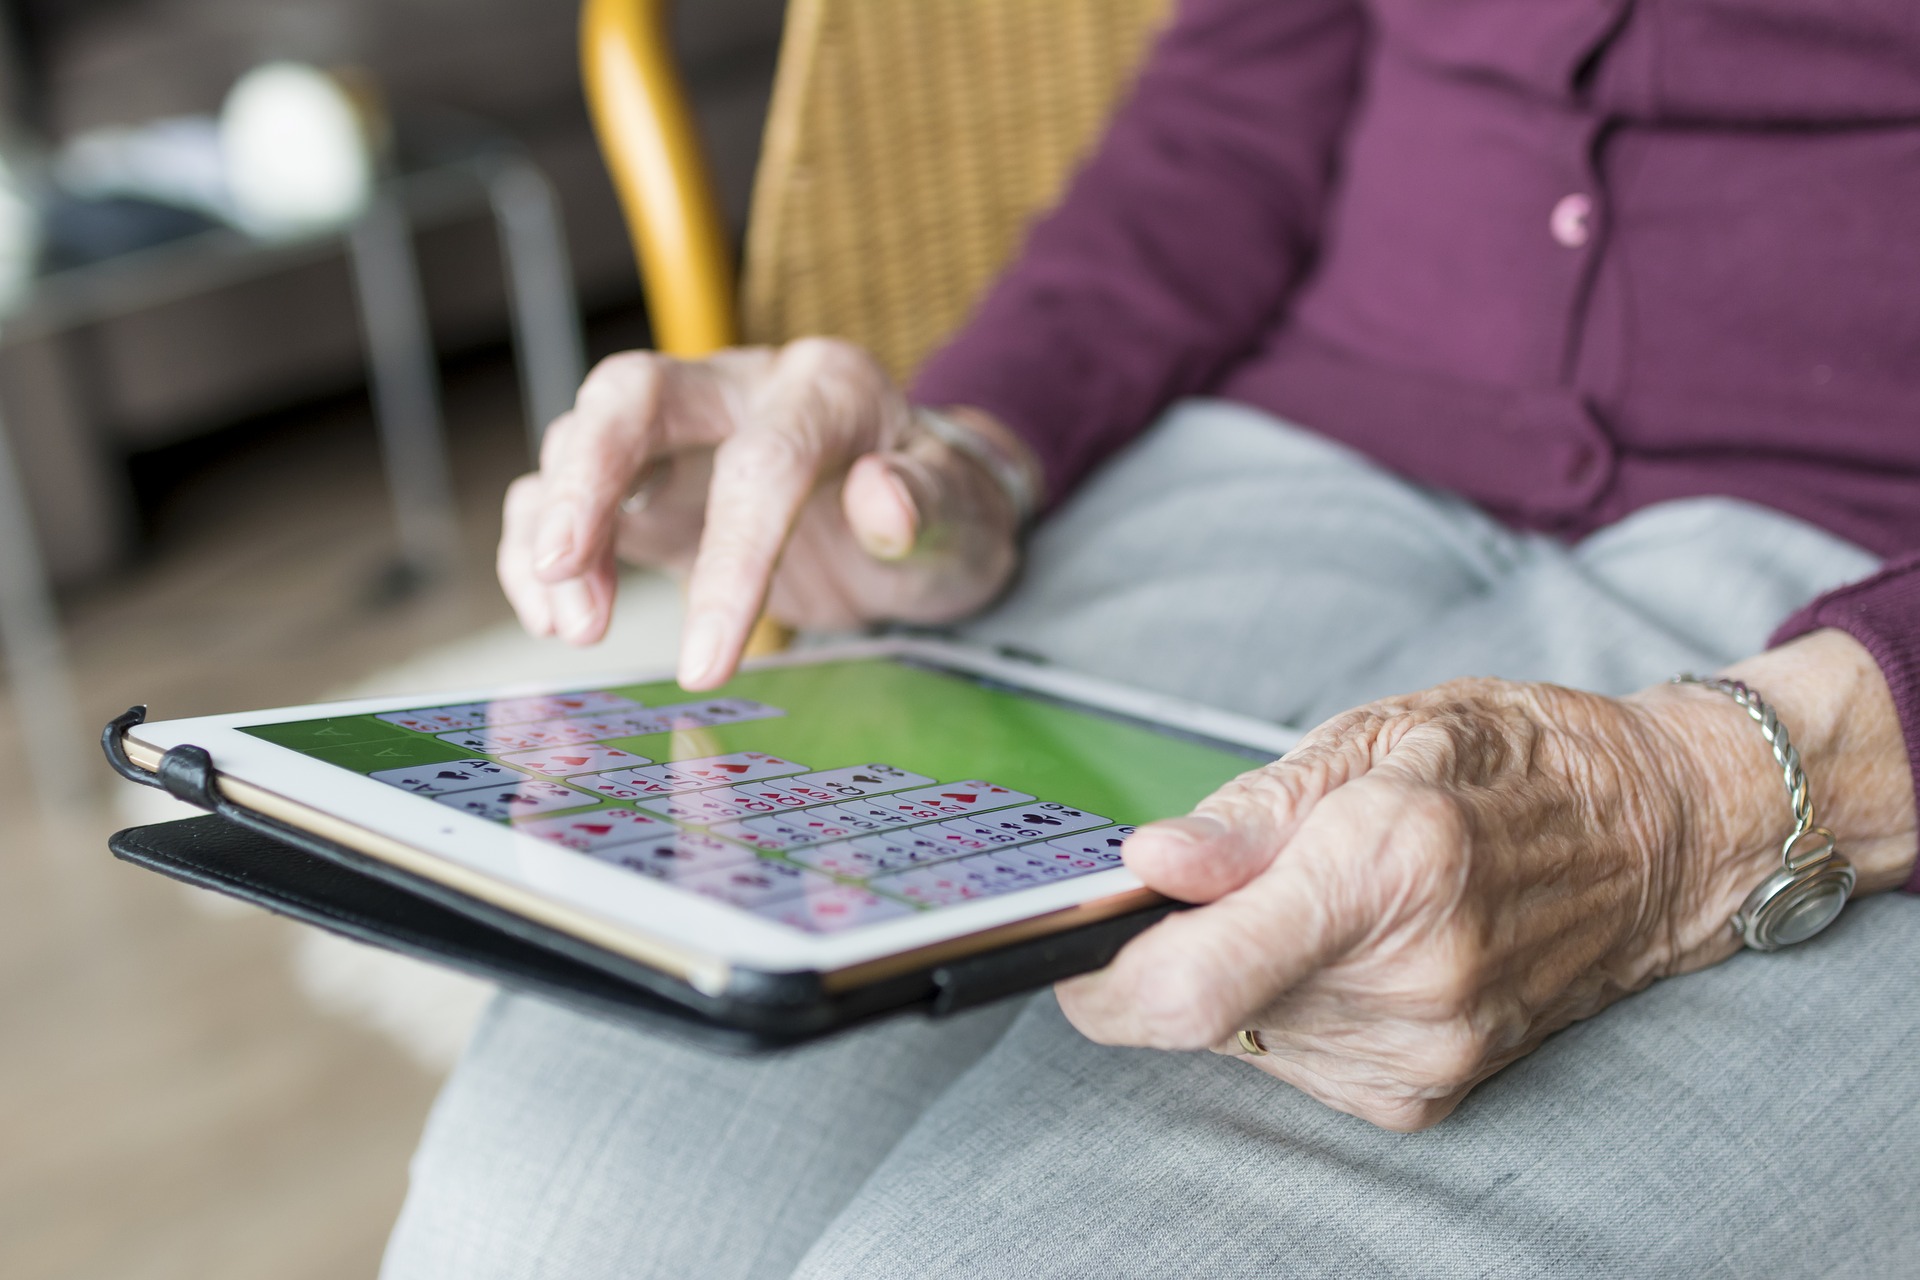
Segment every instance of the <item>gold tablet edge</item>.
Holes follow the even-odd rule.
[[[1150,889],[1139,888],[965,935],[821,974],[823,986],[830,992],[850,990],[928,965],[962,958],[997,947],[1093,924],[1168,901]]]
[[[358,826],[297,801],[226,774],[216,774],[221,791],[237,804],[495,905],[499,905],[682,980],[711,995],[723,992],[732,975],[728,963],[649,939],[483,873],[469,869],[398,840]],[[162,751],[128,734],[125,741],[128,758],[140,768],[157,771]]]
[[[418,848],[351,823],[231,775],[216,773],[221,790],[234,802],[295,827],[498,906],[502,906],[682,980],[708,995],[722,995],[731,978],[730,963],[641,936]],[[823,988],[832,994],[847,991],[923,967],[1113,918],[1167,901],[1152,890],[1140,888],[820,974]],[[164,751],[128,733],[123,740],[128,760],[148,772],[157,772]]]

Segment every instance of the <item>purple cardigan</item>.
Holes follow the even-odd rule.
[[[1877,657],[1890,684],[1920,778],[1920,0],[1185,0],[1098,149],[963,332],[922,371],[914,395],[925,403],[979,405],[1017,429],[1040,455],[1055,500],[1179,396],[1207,392],[1304,423],[1410,477],[1463,494],[1514,525],[1577,537],[1658,500],[1705,494],[1736,495],[1802,517],[1889,558],[1881,574],[1826,596],[1783,624],[1776,641],[1825,625],[1850,631]]]

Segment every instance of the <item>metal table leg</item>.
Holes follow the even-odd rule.
[[[90,776],[77,730],[78,707],[63,656],[57,614],[45,575],[31,513],[4,424],[0,420],[0,637],[19,721],[26,764],[42,796],[55,802],[76,803],[88,797]]]
[[[451,567],[458,552],[458,524],[438,383],[438,370],[405,206],[393,190],[382,190],[347,236],[368,356],[371,386],[403,561],[416,578],[431,577]]]
[[[509,295],[512,325],[532,452],[536,462],[546,425],[570,408],[585,371],[584,339],[564,232],[554,191],[543,173],[527,159],[509,154],[489,163],[483,173],[500,237]]]

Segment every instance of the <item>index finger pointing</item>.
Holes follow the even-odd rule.
[[[829,340],[800,340],[782,349],[753,413],[753,421],[716,450],[705,528],[688,585],[688,624],[681,657],[680,682],[689,689],[715,688],[731,675],[766,596],[772,575],[795,521],[825,471],[845,466],[879,439],[885,383],[870,359],[847,345]]]
[[[819,445],[793,432],[764,428],[736,436],[716,452],[706,524],[689,580],[687,628],[680,661],[680,684],[689,689],[715,688],[730,676],[766,596],[771,577],[792,526],[817,481],[822,459]]]

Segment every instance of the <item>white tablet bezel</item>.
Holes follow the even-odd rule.
[[[230,800],[664,970],[713,995],[724,990],[735,967],[775,973],[854,974],[901,954],[945,950],[956,941],[1059,915],[1064,925],[1099,918],[1152,900],[1131,872],[1117,869],[834,934],[809,934],[392,788],[241,731],[250,726],[668,680],[672,673],[620,673],[601,678],[340,702],[139,724],[127,734],[127,752],[140,767],[153,768],[164,751],[188,743],[208,750]],[[861,658],[912,657],[1046,695],[1279,755],[1299,736],[1280,726],[977,649],[920,639],[886,639],[791,652],[752,663],[754,667],[802,665]]]

